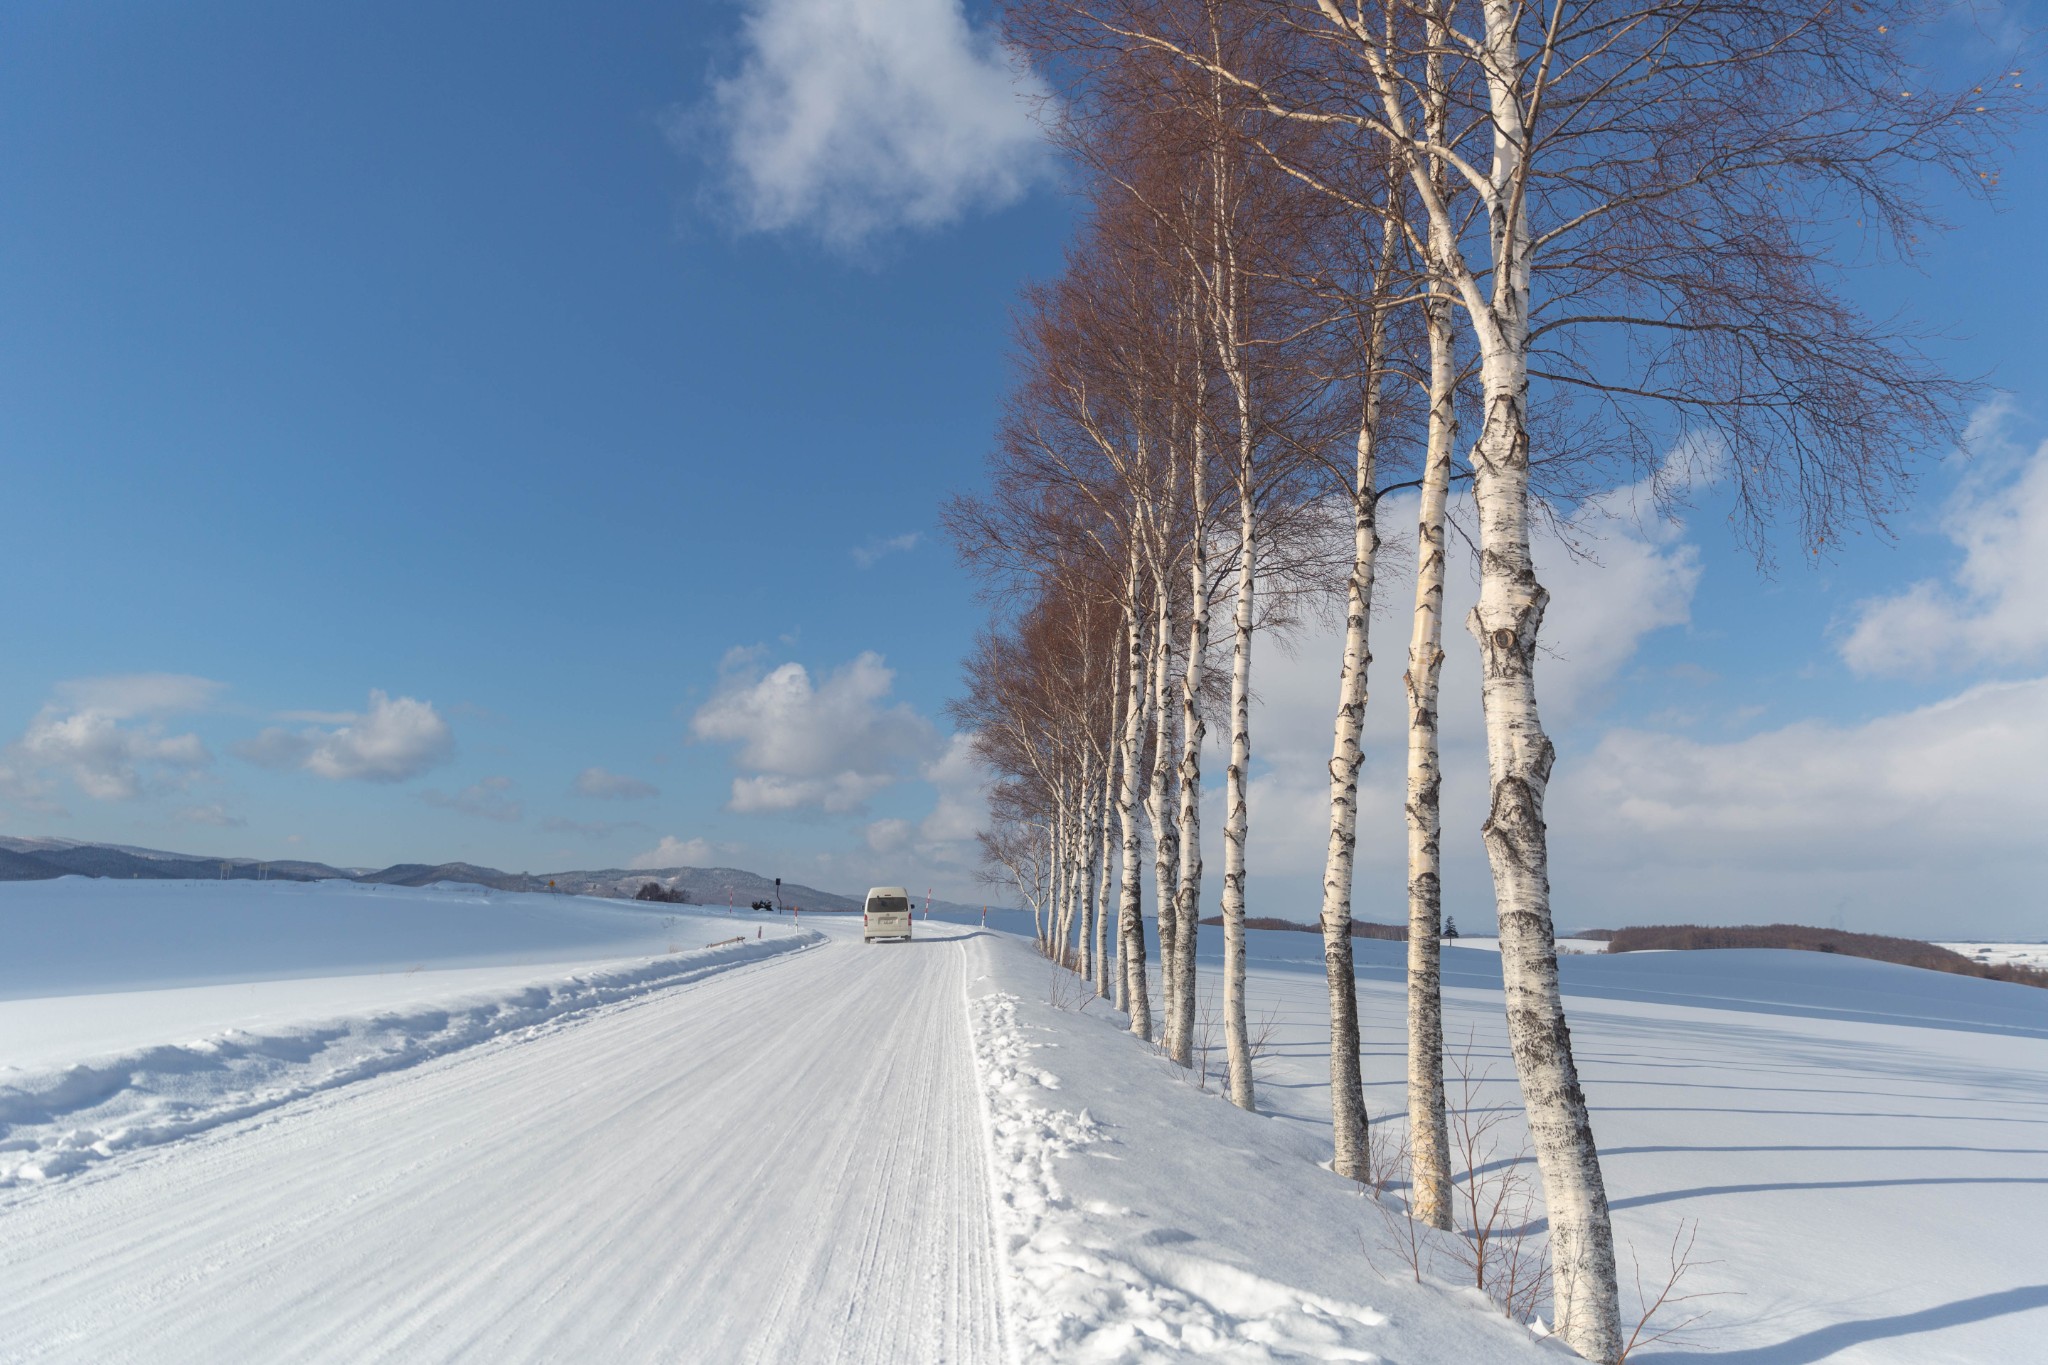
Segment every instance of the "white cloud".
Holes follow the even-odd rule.
[[[1540,534],[1535,549],[1541,578],[1553,596],[1541,631],[1546,654],[1537,665],[1546,721],[1560,728],[1590,711],[1648,636],[1659,630],[1688,623],[1701,572],[1698,548],[1684,541],[1682,526],[1657,517],[1649,507],[1649,480],[1588,501],[1568,520],[1564,534],[1589,554],[1574,556],[1556,534]],[[1466,574],[1457,612],[1448,623],[1465,641],[1464,620],[1476,591]],[[1479,687],[1476,666],[1470,682],[1475,697]]]
[[[1017,56],[968,23],[960,0],[749,0],[741,30],[739,71],[713,81],[709,117],[678,119],[670,136],[686,149],[714,137],[744,223],[755,230],[806,228],[834,245],[849,246],[896,227],[928,228],[952,222],[973,209],[1013,203],[1047,170],[1051,160],[1032,113],[1034,102],[1049,98],[1048,88]]]
[[[52,701],[44,705],[12,747],[0,772],[10,789],[33,801],[47,793],[46,773],[68,777],[81,793],[99,800],[126,800],[148,791],[183,789],[213,758],[196,733],[167,734],[162,717],[207,708],[223,688],[221,683],[185,675],[133,674],[73,680],[58,684]]]
[[[907,552],[915,548],[922,540],[922,533],[914,531],[889,538],[874,538],[852,550],[851,555],[857,566],[864,570],[869,568],[890,553]]]
[[[204,805],[185,807],[173,812],[174,817],[187,823],[222,828],[233,828],[246,826],[247,821],[228,812],[223,803],[215,802]]]
[[[942,894],[966,900],[987,894],[977,879],[981,858],[977,834],[988,824],[987,793],[991,776],[974,752],[972,734],[954,734],[937,757],[919,767],[918,776],[934,790],[933,804],[921,819],[889,817],[869,822],[862,831],[862,848],[833,858],[830,874],[845,883],[919,885],[939,888]]]
[[[1713,743],[1634,729],[1613,729],[1559,783],[1563,796],[1597,810],[1598,828],[1613,831],[1634,858],[1650,839],[1662,843],[1661,856],[1689,859],[1735,852],[1756,863],[1915,865],[1982,849],[2034,844],[2048,824],[2048,727],[2048,679],[1982,684],[1934,704],[1850,726],[1805,721],[1731,742]]]
[[[732,783],[731,807],[738,812],[770,812],[817,807],[836,814],[858,810],[875,793],[901,779],[906,770],[933,754],[938,744],[930,723],[905,704],[887,705],[894,675],[876,653],[865,652],[815,685],[803,665],[790,662],[761,675],[749,656],[729,654],[720,689],[691,719],[696,738],[739,744],[735,762],[746,772]]]
[[[208,709],[226,687],[222,683],[190,675],[153,673],[105,676],[61,682],[53,689],[58,704],[72,710],[97,712],[118,720],[154,715],[184,714]]]
[[[372,689],[366,713],[292,713],[301,717],[318,714],[334,728],[310,728],[296,732],[273,726],[235,747],[236,754],[261,766],[283,769],[301,768],[331,780],[398,782],[414,777],[448,760],[453,755],[453,732],[431,703],[404,696],[392,700],[383,690]]]
[[[864,774],[847,771],[825,778],[795,778],[777,774],[764,774],[734,778],[728,807],[738,813],[763,813],[784,812],[815,807],[830,813],[849,813],[863,809],[868,799],[897,779],[888,774]]]
[[[659,789],[651,784],[633,777],[612,773],[598,766],[592,766],[580,773],[573,783],[576,793],[597,799],[632,800],[649,798],[659,795]]]
[[[231,747],[237,756],[262,767],[283,770],[300,767],[311,752],[313,741],[305,736],[280,727],[268,727],[252,738],[238,742]]]
[[[865,842],[871,851],[884,855],[898,853],[908,847],[915,828],[909,821],[899,818],[884,818],[870,823],[865,832]]]
[[[2008,934],[2039,929],[2039,834],[2048,822],[2048,678],[1980,684],[1934,704],[1849,725],[1805,721],[1721,744],[1631,729],[1612,730],[1593,751],[1562,770],[1551,791],[1552,827],[1576,832],[1556,845],[1554,864],[1563,904],[1577,906],[1572,922],[1815,922],[1910,934]]]
[[[735,851],[732,845],[719,844],[702,838],[680,840],[673,836],[664,836],[657,846],[634,857],[627,865],[630,870],[652,870],[676,867],[706,867],[720,865],[720,860]]]
[[[508,776],[487,776],[451,795],[431,789],[421,793],[422,799],[430,804],[480,818],[506,823],[519,822],[523,817],[522,803],[508,796],[513,784]]]
[[[977,834],[988,825],[987,795],[992,776],[973,750],[973,735],[964,733],[951,736],[941,756],[921,769],[920,775],[936,789],[937,797],[933,807],[918,827],[918,837],[931,857],[942,860],[970,849],[979,859]]]
[[[2001,402],[1989,406],[1973,420],[1965,441],[1976,463],[1944,507],[1941,528],[1964,557],[1946,578],[1917,581],[1900,594],[1859,603],[1854,625],[1840,643],[1841,658],[1855,671],[1866,674],[1895,674],[2029,663],[2048,652],[2048,440],[2027,451],[2011,437],[2011,406]]]
[[[605,839],[621,831],[634,829],[645,830],[649,827],[642,821],[611,821],[582,822],[559,817],[550,817],[542,822],[542,829],[547,832],[573,834],[595,842]]]

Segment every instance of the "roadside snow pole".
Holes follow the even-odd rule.
[[[928,887],[926,905],[924,911],[924,918],[928,923],[932,894],[932,890]]]
[[[761,940],[763,931],[762,927],[757,926],[757,940]]]
[[[984,929],[986,925],[986,918],[987,908],[985,904],[981,909],[980,924]]]

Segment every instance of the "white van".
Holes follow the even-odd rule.
[[[867,891],[863,912],[864,941],[869,942],[883,938],[899,938],[907,941],[912,938],[912,917],[910,896],[906,889],[899,887],[877,887]]]

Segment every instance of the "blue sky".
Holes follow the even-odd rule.
[[[1055,269],[1070,215],[999,59],[945,0],[846,8],[805,0],[739,3],[303,7],[24,3],[0,15],[0,458],[8,516],[0,547],[0,830],[357,865],[457,857],[512,868],[727,862],[841,889],[900,879],[970,898],[977,778],[940,712],[982,609],[935,528],[939,501],[976,481],[1004,381],[1008,310],[1019,282]],[[1558,912],[1563,920],[1814,918],[1925,932],[2042,933],[2038,830],[2048,823],[2044,610],[1999,585],[2048,579],[2048,517],[2011,513],[2048,463],[2048,285],[2028,267],[2048,199],[2048,135],[2034,126],[2006,165],[2002,213],[1963,204],[1916,272],[1865,271],[1855,288],[1949,331],[1943,356],[2007,394],[1978,421],[1980,456],[1934,468],[1894,544],[1856,541],[1831,563],[1759,577],[1720,524],[1711,489],[1678,527],[1612,519],[1603,567],[1559,565],[1586,611],[1575,629],[1560,585]],[[1318,633],[1262,657],[1253,886],[1269,912],[1308,918],[1320,844],[1313,808],[1335,679],[1330,641]],[[1396,917],[1398,818],[1370,834],[1360,912]],[[1448,892],[1454,911],[1484,920],[1484,872],[1461,854]],[[1398,618],[1382,655],[1381,697],[1398,687]],[[1451,828],[1475,826],[1453,779]],[[1391,781],[1390,733],[1367,763]]]

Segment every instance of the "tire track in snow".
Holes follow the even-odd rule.
[[[956,947],[927,936],[908,946],[839,943],[586,1013],[577,1020],[320,1094],[173,1146],[113,1158],[63,1184],[19,1192],[0,1205],[0,1361],[461,1361],[586,1360],[992,1362],[1002,1358],[1002,1328],[989,1221],[989,1182]]]

